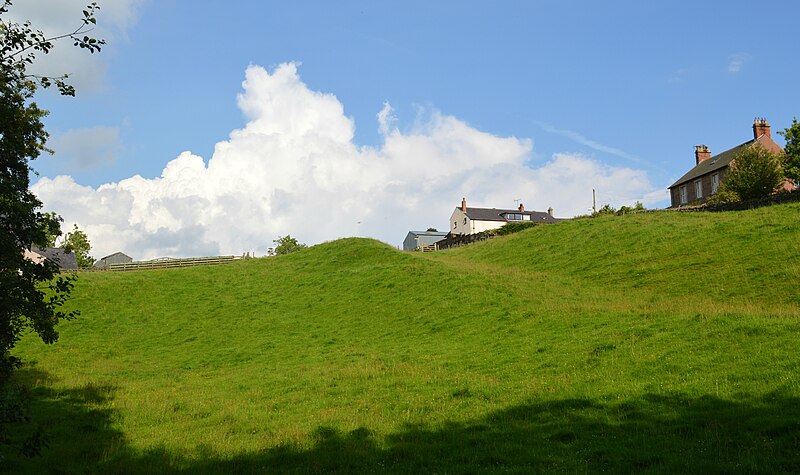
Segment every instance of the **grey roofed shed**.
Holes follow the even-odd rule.
[[[121,252],[117,252],[110,255],[104,257],[100,259],[94,263],[93,267],[98,268],[104,268],[110,265],[115,264],[130,263],[134,260],[129,256]]]
[[[420,246],[432,244],[441,240],[448,234],[447,232],[419,231],[409,231],[403,243],[403,250],[410,251],[414,251]]]
[[[30,250],[44,257],[49,260],[57,263],[60,270],[74,270],[78,269],[77,257],[74,252],[68,252],[61,248],[32,246]]]

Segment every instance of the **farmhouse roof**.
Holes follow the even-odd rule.
[[[77,269],[78,265],[76,256],[74,252],[66,252],[63,248],[45,247],[33,246],[30,250],[48,259],[57,263],[60,269]]]
[[[521,211],[517,209],[476,208],[471,207],[467,207],[465,213],[470,219],[480,221],[499,221],[504,222],[509,220],[504,217],[505,214],[523,214],[531,217],[531,222],[540,222],[553,223],[558,221],[558,219],[545,212],[531,211]],[[462,208],[456,207],[457,211]]]
[[[761,139],[759,136],[759,140],[750,140],[700,162],[669,187],[672,188],[690,181],[712,172],[728,167],[738,152],[753,144]]]

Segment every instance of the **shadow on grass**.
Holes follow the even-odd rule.
[[[108,386],[89,386],[59,393],[37,387],[31,391],[34,423],[43,425],[50,433],[50,445],[39,459],[10,458],[0,469],[20,473],[338,473],[517,473],[577,471],[643,472],[685,472],[800,473],[800,398],[775,394],[757,399],[744,397],[734,402],[709,396],[649,395],[621,402],[583,399],[536,401],[491,413],[480,419],[436,427],[408,426],[386,437],[376,437],[366,428],[345,432],[326,427],[317,428],[308,447],[287,445],[228,457],[219,456],[206,446],[187,454],[175,454],[159,448],[140,453],[128,446],[122,433],[112,427],[116,416],[108,407],[115,388]],[[37,380],[29,368],[22,380]]]

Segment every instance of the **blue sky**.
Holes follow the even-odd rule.
[[[56,153],[34,163],[45,182],[33,186],[48,206],[90,231],[99,253],[131,248],[143,258],[169,254],[261,252],[278,235],[290,233],[310,243],[358,233],[399,245],[408,229],[447,226],[449,214],[464,194],[474,206],[509,207],[522,198],[529,210],[553,207],[564,216],[578,214],[591,204],[591,188],[597,188],[599,202],[620,206],[641,199],[650,207],[667,207],[666,187],[694,164],[693,145],[704,143],[716,154],[751,138],[753,117],[767,117],[776,136],[800,110],[792,80],[799,75],[792,48],[800,5],[793,1],[659,2],[623,1],[365,2],[141,1],[100,2],[99,30],[110,43],[96,58],[52,59],[53,67],[80,68],[91,75],[75,74],[78,98],[38,97],[51,114],[47,121]],[[303,189],[318,166],[307,161],[330,153],[304,132],[277,148],[218,161],[261,170],[260,159],[307,164],[285,172],[296,181],[265,177],[264,205],[221,198],[219,177],[210,177],[216,145],[263,117],[242,112],[260,99],[267,107],[277,95],[289,96],[301,90],[336,99],[342,110],[317,123],[337,122],[340,116],[352,122],[353,136],[337,135],[334,142],[352,147],[347,159],[395,164],[358,178],[343,176],[339,181]],[[161,178],[166,166],[186,150],[203,160],[206,189],[177,197],[207,208],[249,207],[264,223],[238,240],[210,229],[231,225],[206,214],[180,215],[184,207],[165,203],[179,185]],[[289,203],[348,201],[347,190],[360,189],[360,210],[319,209],[343,225],[321,228],[293,218],[298,206],[279,207],[285,191]],[[47,1],[27,0],[17,14],[64,31],[70,15],[47,13]],[[282,130],[281,120],[313,123],[321,104],[308,99],[300,117],[294,105],[268,116],[275,122],[258,132]],[[143,180],[105,197],[110,210],[100,213],[74,205],[78,201],[100,203],[100,193],[139,174]],[[261,68],[273,79],[246,93],[242,86],[248,67]],[[398,170],[418,159],[440,170],[428,179],[424,173],[405,175]],[[297,73],[287,84],[275,85],[276,71],[290,62]],[[133,187],[158,195],[161,202],[142,203]],[[119,210],[127,215],[129,226],[102,217]],[[81,2],[63,1],[64,7],[79,13]],[[387,104],[385,129],[376,116]],[[156,222],[169,215],[152,228],[129,223]],[[204,236],[189,246],[187,235]],[[490,156],[502,148],[508,155]]]

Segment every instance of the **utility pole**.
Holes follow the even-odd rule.
[[[596,215],[597,211],[596,210],[596,193],[594,188],[592,189],[593,201],[593,205],[592,207],[593,211],[593,215]]]

